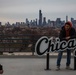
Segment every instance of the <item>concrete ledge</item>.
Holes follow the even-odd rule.
[[[11,53],[5,52],[7,53],[3,53],[3,55],[0,55],[0,58],[46,58],[46,54],[42,56],[38,56],[35,52],[33,56],[32,52],[19,52]],[[55,52],[51,53],[50,54],[50,58],[57,58],[58,54],[59,53],[53,53]],[[63,58],[66,58],[67,54],[65,53],[63,53]],[[71,55],[72,59],[74,57],[72,52]]]
[[[42,56],[32,55],[0,55],[0,58],[46,58],[46,55]],[[57,55],[50,55],[50,58],[57,58]],[[66,58],[66,55],[63,55],[63,58]],[[71,57],[73,58],[75,56],[72,55]]]

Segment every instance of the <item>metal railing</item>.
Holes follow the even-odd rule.
[[[40,35],[28,34],[24,35],[20,34],[18,35],[0,35],[0,52],[11,52],[9,53],[14,52],[34,52],[35,50],[35,44],[38,39],[42,36],[44,35]]]

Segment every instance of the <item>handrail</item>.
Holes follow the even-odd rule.
[[[13,35],[15,34],[11,35],[3,34],[4,35],[0,34],[0,52],[10,52],[12,48],[12,52],[17,52],[15,51],[19,52],[23,52],[28,51],[26,52],[31,51],[32,52],[33,51],[34,53],[35,49],[33,48],[35,48],[35,44],[38,39],[42,36],[49,36],[47,35],[33,34],[28,34],[22,35],[24,34],[15,35],[17,34]],[[30,43],[31,45],[29,48]]]

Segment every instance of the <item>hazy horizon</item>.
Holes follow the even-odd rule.
[[[0,0],[0,22],[4,23],[7,22],[13,23],[18,22],[25,22],[25,19],[28,18],[28,20],[32,20],[31,19],[33,20],[37,18],[38,20],[39,18],[39,10],[42,10],[43,16],[44,17],[46,17],[46,19],[55,20],[57,19],[55,18],[61,18],[61,20],[65,20],[66,19],[66,15],[67,15],[69,19],[69,21],[72,16],[75,20],[76,18],[76,0]]]

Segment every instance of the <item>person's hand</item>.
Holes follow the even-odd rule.
[[[65,38],[66,40],[70,39],[70,36]]]

